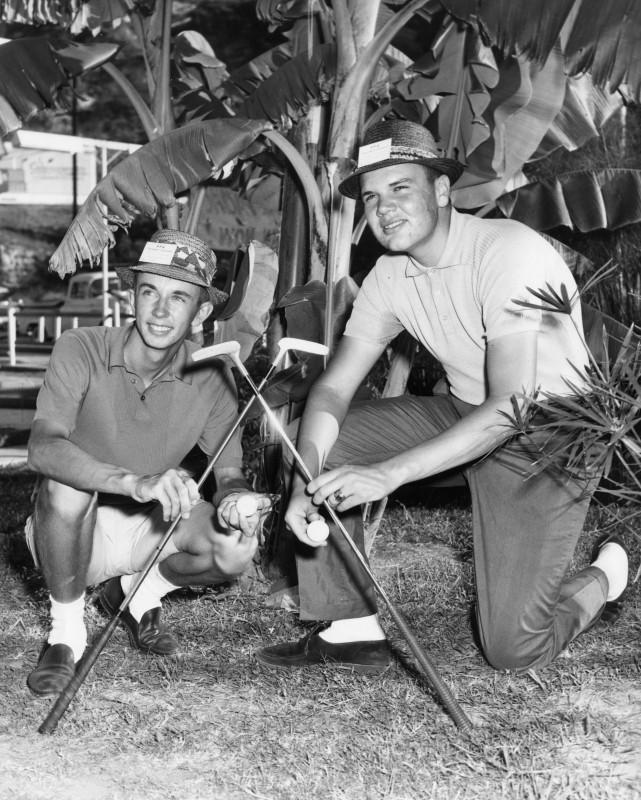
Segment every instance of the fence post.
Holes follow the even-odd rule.
[[[9,306],[7,310],[8,312],[8,336],[9,358],[9,363],[11,367],[16,367],[16,339],[17,335],[16,324],[16,308],[13,306]]]

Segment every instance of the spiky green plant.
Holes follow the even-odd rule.
[[[633,525],[641,515],[641,429],[638,418],[641,405],[641,336],[631,324],[615,356],[610,356],[609,335],[604,325],[602,330],[603,358],[598,360],[584,341],[587,358],[587,369],[572,365],[577,377],[576,381],[566,380],[569,394],[551,393],[539,390],[531,396],[513,397],[509,423],[517,433],[525,438],[533,455],[531,470],[532,477],[548,469],[568,476],[587,488],[602,474],[599,493],[613,525],[623,524],[638,537],[638,525]],[[579,297],[578,293],[571,295],[562,283],[558,291],[548,284],[543,290],[529,288],[533,301],[515,301],[523,307],[569,316],[576,328],[572,310]]]

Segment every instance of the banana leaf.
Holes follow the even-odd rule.
[[[548,230],[562,225],[585,232],[601,229],[612,230],[641,221],[641,170],[610,168],[596,171],[584,170],[559,175],[553,182],[534,182],[503,195],[497,199],[497,205],[505,216],[521,221],[538,230]]]
[[[576,150],[589,140],[598,136],[605,122],[623,106],[623,98],[620,92],[612,93],[601,89],[595,85],[590,75],[586,74],[575,78],[568,78],[565,87],[565,95],[562,107],[545,134],[531,160],[537,160],[548,155],[560,147],[570,151]]]
[[[169,133],[145,145],[113,167],[107,176],[99,182],[83,204],[50,260],[50,269],[62,276],[73,272],[86,261],[96,263],[105,247],[114,245],[113,231],[116,226],[127,227],[138,212],[151,216],[176,204],[176,195],[208,179],[228,162],[242,154],[260,134],[271,127],[265,120],[251,120],[232,118],[191,124]]]
[[[184,93],[187,89],[196,90],[203,88],[212,95],[229,76],[226,65],[217,58],[213,49],[206,39],[198,31],[188,30],[180,33],[175,37],[173,45],[173,67],[177,75],[172,81],[172,88],[179,88],[180,93]]]
[[[21,123],[45,108],[56,107],[68,108],[63,90],[73,77],[101,65],[113,57],[119,49],[119,45],[110,43],[98,43],[80,44],[60,35],[47,37],[27,37],[6,42],[0,46],[0,101],[0,135],[4,135],[21,127]]]
[[[598,86],[608,86],[612,92],[624,83],[629,86],[635,98],[639,99],[641,88],[641,62],[638,56],[639,42],[641,38],[641,3],[629,0],[539,0],[535,3],[514,2],[510,0],[441,0],[444,7],[457,18],[473,25],[479,25],[492,42],[505,51],[516,50],[542,64],[561,38],[566,68],[569,75],[576,76],[589,71]]]
[[[313,12],[318,10],[317,0],[257,0],[256,5],[256,14],[259,19],[269,24],[270,31],[275,30],[282,25],[290,23],[298,19],[308,19]]]
[[[490,134],[469,156],[467,169],[455,186],[452,196],[454,204],[461,208],[475,208],[493,202],[503,193],[510,180],[519,175],[523,166],[534,154],[546,132],[560,111],[565,94],[565,80],[560,52],[554,51],[543,66],[539,67],[521,57],[505,59],[501,65],[499,83],[492,93],[490,103],[484,115],[489,127]]]
[[[405,101],[438,98],[438,125],[437,136],[452,155],[458,154],[459,160],[466,161],[471,153],[490,135],[488,123],[483,119],[483,113],[490,104],[490,92],[499,82],[499,69],[491,49],[484,46],[473,29],[459,29],[451,22],[438,38],[438,45],[409,67],[410,77],[400,81],[394,88]],[[458,119],[457,129],[452,131],[454,118]],[[464,104],[458,109],[462,99]]]
[[[43,2],[43,0],[2,0],[2,20],[8,23],[22,23],[32,25],[55,25],[66,29],[73,34],[89,29],[93,33],[97,33],[101,30],[117,28],[127,17],[134,6],[134,0],[66,0],[66,2]]]

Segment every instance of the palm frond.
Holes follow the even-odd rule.
[[[232,118],[191,124],[171,132],[145,145],[116,165],[89,195],[50,260],[50,269],[62,276],[72,272],[85,261],[95,263],[106,246],[114,244],[113,229],[117,226],[128,227],[137,212],[153,215],[163,208],[168,208],[176,203],[176,195],[208,179],[225,164],[245,151],[261,133],[271,127],[266,121]]]

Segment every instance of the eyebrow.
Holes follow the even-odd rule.
[[[395,179],[386,185],[386,187],[393,187],[401,183],[415,182],[411,176],[407,175]],[[371,188],[365,188],[361,187],[361,197],[369,193],[375,193],[375,190]]]
[[[138,288],[150,288],[158,292],[158,287],[152,282],[148,281],[143,281],[138,283]],[[173,295],[176,295],[189,298],[191,296],[190,292],[186,290],[177,289],[172,292]]]

